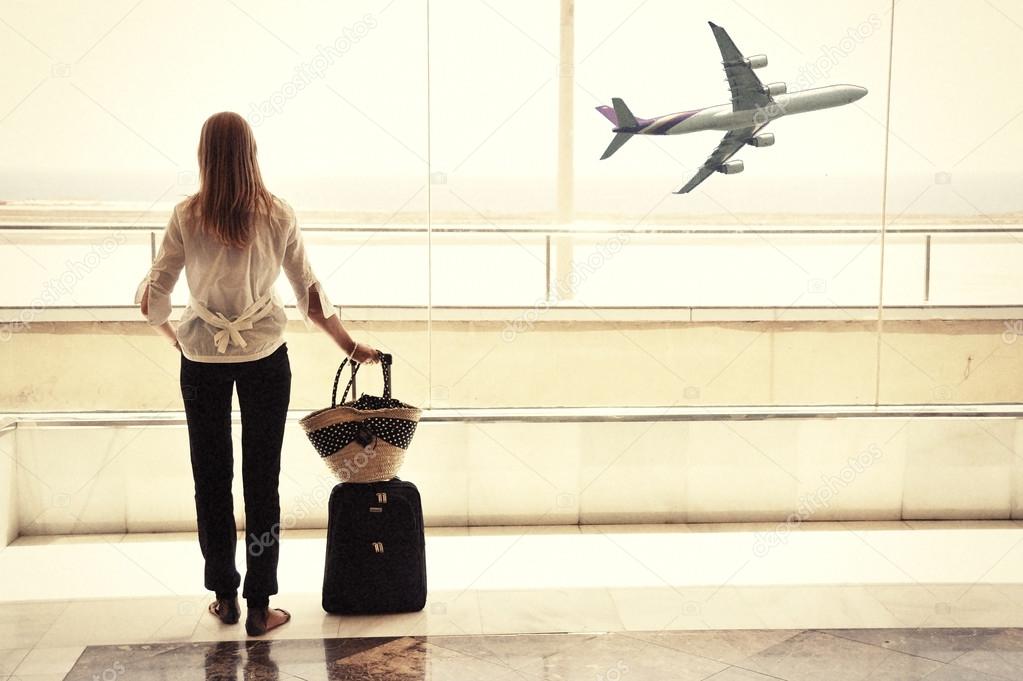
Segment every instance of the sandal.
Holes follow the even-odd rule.
[[[273,629],[287,623],[291,619],[291,615],[288,611],[281,608],[274,608],[274,610],[284,614],[285,618],[283,621],[270,627],[266,627],[269,614],[269,608],[263,608],[259,609],[249,608],[245,625],[247,633],[251,636],[260,636]]]
[[[210,603],[207,610],[213,615],[219,619],[225,624],[234,624],[238,622],[240,617],[240,610],[237,597],[230,599],[218,599]]]

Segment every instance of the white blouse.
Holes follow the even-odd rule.
[[[191,295],[176,330],[182,354],[189,360],[201,362],[232,362],[253,361],[270,355],[284,343],[283,333],[288,319],[275,289],[275,283],[283,269],[294,291],[307,329],[314,327],[309,312],[308,289],[315,283],[324,316],[329,317],[337,312],[311,268],[293,208],[285,201],[275,196],[270,216],[260,210],[250,243],[243,249],[229,247],[200,232],[183,200],[174,207],[158,253],[148,273],[136,289],[135,304],[141,303],[147,284],[149,288],[147,321],[150,325],[159,326],[168,320],[171,312],[170,296],[183,267]]]

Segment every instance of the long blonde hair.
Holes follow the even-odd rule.
[[[200,230],[213,236],[225,245],[243,248],[251,239],[255,215],[261,204],[269,215],[272,208],[272,196],[263,183],[257,160],[257,149],[252,129],[246,120],[237,113],[224,111],[210,116],[203,125],[198,150],[200,189],[191,199],[188,205],[195,212]]]

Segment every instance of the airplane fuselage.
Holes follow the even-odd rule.
[[[762,125],[783,116],[819,110],[849,104],[861,98],[867,93],[866,89],[851,85],[835,85],[776,95],[772,105],[733,112],[732,104],[724,104],[707,108],[670,114],[651,119],[637,119],[637,125],[629,128],[615,127],[614,132],[655,135],[673,135],[709,130],[727,131]]]

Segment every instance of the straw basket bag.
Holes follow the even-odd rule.
[[[397,475],[420,418],[421,410],[391,397],[391,354],[380,353],[380,363],[383,371],[384,387],[382,396],[363,395],[356,400],[355,378],[360,364],[351,361],[351,377],[345,389],[340,406],[336,404],[336,393],[340,377],[348,358],[342,362],[335,376],[330,407],[315,411],[302,418],[299,422],[312,444],[334,474],[343,482],[373,482],[389,480]],[[354,401],[345,402],[350,387]]]

